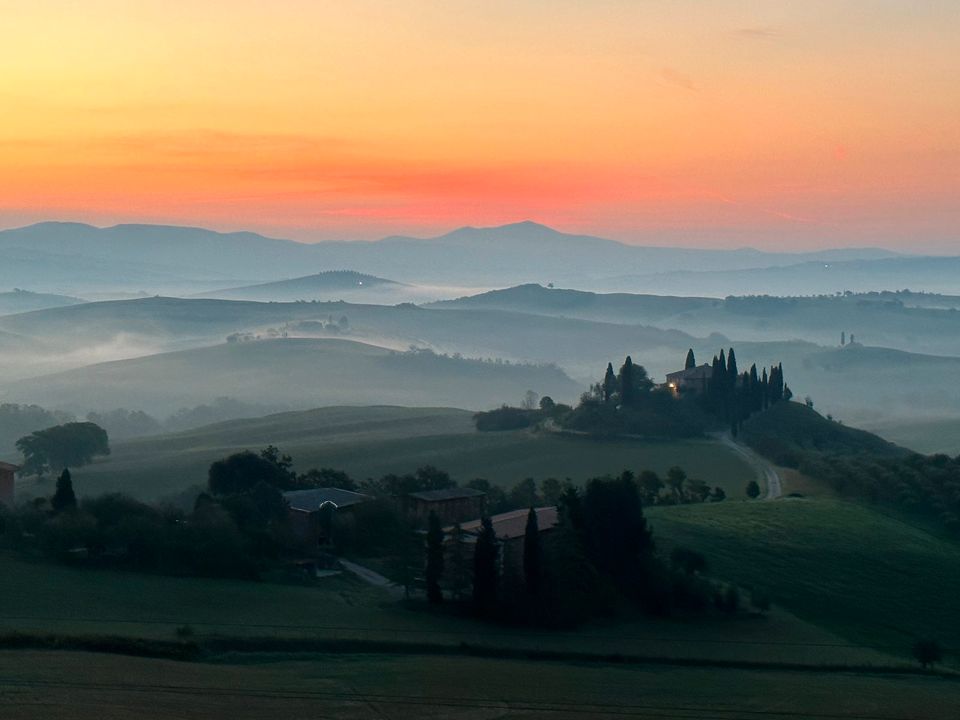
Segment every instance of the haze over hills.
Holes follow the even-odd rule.
[[[7,292],[0,292],[0,316],[4,315],[78,304],[85,301],[78,298],[54,294],[38,293],[17,289]]]
[[[622,293],[602,294],[574,290],[549,288],[530,284],[432,304],[431,309],[478,309],[520,312],[607,322],[648,325],[680,330],[701,338],[715,332],[742,341],[778,341],[794,338],[827,346],[839,345],[842,332],[867,344],[923,353],[960,356],[960,317],[950,297],[909,293],[886,293],[816,297],[733,297],[722,299],[703,297],[679,297]]]
[[[47,407],[83,413],[91,409],[136,408],[159,416],[218,397],[229,396],[246,403],[303,409],[328,405],[391,404],[413,406],[439,405],[472,409],[490,408],[506,402],[518,402],[529,388],[567,402],[576,398],[582,388],[557,368],[485,362],[437,356],[430,353],[399,353],[380,347],[345,340],[293,338],[235,343],[98,364],[20,382],[5,388],[4,396],[10,401],[36,403]]]
[[[898,257],[890,251],[866,248],[800,253],[777,253],[754,250],[708,250],[666,247],[634,246],[590,236],[565,234],[530,221],[489,228],[462,228],[435,238],[390,237],[374,242],[324,242],[311,245],[249,233],[219,233],[203,229],[152,225],[119,225],[102,229],[78,223],[45,223],[0,232],[0,284],[82,296],[84,292],[147,292],[153,294],[197,294],[220,288],[236,288],[335,270],[348,270],[408,283],[436,286],[494,287],[534,281],[573,285],[589,289],[629,289],[635,291],[686,293],[696,281],[687,274],[711,271],[704,282],[712,295],[754,291],[749,283],[765,287],[770,281],[762,271],[807,263],[855,263],[869,289],[897,289],[906,284],[916,289],[956,288],[947,269],[939,273],[936,265],[874,265]],[[841,279],[830,278],[831,289],[843,290]]]

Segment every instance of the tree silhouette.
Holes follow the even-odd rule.
[[[50,502],[51,506],[55,513],[59,513],[75,509],[77,506],[77,499],[72,484],[71,472],[65,467],[57,480],[55,493]]]
[[[685,370],[689,370],[696,367],[696,362],[694,352],[692,348],[688,350],[685,362]]]
[[[617,378],[613,369],[612,363],[608,363],[603,381],[601,387],[602,398],[603,402],[607,403],[611,401],[616,393],[618,385]]]
[[[528,512],[525,530],[523,552],[523,571],[526,590],[530,595],[535,596],[540,592],[542,576],[542,551],[540,545],[540,540],[537,513],[532,506]]]
[[[473,597],[476,608],[480,613],[487,613],[491,611],[496,601],[499,572],[498,567],[499,550],[496,536],[490,517],[484,517],[481,522],[481,529],[476,542],[474,552]]]
[[[426,550],[426,562],[425,575],[428,600],[432,603],[441,603],[443,598],[440,582],[444,568],[444,532],[441,526],[440,520],[436,513],[431,511],[428,520],[428,526]]]

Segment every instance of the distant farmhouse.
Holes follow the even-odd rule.
[[[492,516],[490,518],[493,529],[501,548],[500,556],[501,568],[521,568],[522,564],[528,509],[520,509]],[[538,530],[541,535],[553,529],[560,523],[557,506],[535,508]],[[461,541],[471,547],[475,545],[482,528],[482,518],[460,524]],[[449,527],[444,529],[447,537],[451,540],[455,540],[454,527]]]
[[[0,461],[0,503],[12,509],[15,503],[15,475],[20,469],[18,466]]]
[[[665,387],[676,395],[687,394],[703,394],[707,392],[709,383],[713,375],[713,367],[709,364],[702,365],[666,374]]]
[[[335,513],[351,510],[358,505],[373,499],[367,495],[337,488],[329,487],[285,492],[283,495],[289,506],[289,514],[292,530],[304,549],[315,550],[331,543],[331,538],[333,517]]]
[[[425,526],[431,513],[435,513],[442,524],[452,524],[482,515],[485,503],[485,493],[476,489],[455,487],[443,489],[409,493],[403,499],[404,512],[410,520],[421,526]]]

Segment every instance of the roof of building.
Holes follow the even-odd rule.
[[[10,471],[16,472],[20,470],[20,466],[0,461],[0,469]]]
[[[491,516],[490,519],[497,537],[502,540],[509,540],[524,536],[526,529],[526,523],[529,509],[522,509]],[[558,510],[556,506],[535,508],[539,531],[549,530],[559,523]],[[461,530],[466,533],[472,535],[478,534],[482,525],[482,520],[478,519],[461,524]]]
[[[680,380],[689,380],[705,378],[708,379],[712,376],[713,369],[711,364],[704,364],[693,368],[676,371],[666,375],[668,381],[673,382]]]
[[[338,488],[328,487],[303,490],[282,493],[289,504],[291,509],[307,512],[317,512],[324,503],[330,502],[339,508],[347,507],[371,500],[370,496]]]
[[[454,487],[443,489],[427,491],[413,492],[408,494],[409,497],[426,502],[437,502],[449,500],[471,498],[483,496],[487,494],[482,491],[471,488]]]

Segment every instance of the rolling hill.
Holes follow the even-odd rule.
[[[329,300],[348,299],[364,301],[363,298],[384,297],[408,287],[403,284],[377,277],[351,271],[327,271],[306,276],[242,287],[228,288],[198,294],[197,297],[239,300],[286,302],[313,300]]]
[[[842,331],[872,345],[931,354],[960,355],[960,314],[954,310],[949,297],[911,293],[872,293],[835,296],[759,297],[732,296],[722,299],[695,296],[683,297],[620,293],[602,294],[528,284],[430,304],[435,309],[479,309],[509,311],[628,324],[642,324],[680,330],[698,336],[720,333],[743,341],[780,341],[793,338],[828,346],[838,345]]]
[[[576,481],[629,469],[652,469],[663,474],[672,465],[681,465],[693,476],[723,487],[731,494],[739,494],[755,472],[741,456],[718,443],[706,440],[668,441],[609,440],[599,441],[584,437],[523,431],[481,433],[475,430],[470,411],[447,408],[373,407],[329,407],[226,422],[175,434],[114,442],[111,455],[73,473],[78,493],[91,494],[118,490],[149,499],[181,491],[190,485],[204,485],[210,463],[233,452],[274,444],[293,457],[298,471],[316,467],[340,468],[358,479],[412,471],[427,463],[442,468],[463,483],[479,476],[508,487],[525,478],[568,477]]]
[[[401,353],[353,341],[330,339],[280,339],[240,342],[103,363],[23,381],[5,388],[8,400],[83,413],[91,409],[136,408],[160,416],[225,395],[247,403],[302,408],[333,404],[365,405],[382,403],[421,406],[441,405],[469,408],[489,408],[505,402],[517,402],[529,388],[567,402],[576,397],[582,388],[556,367],[516,365],[444,357],[425,352]]]
[[[85,301],[78,298],[67,296],[44,293],[37,293],[19,289],[0,293],[0,316],[50,308],[80,304]]]

